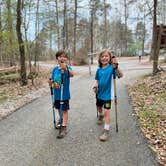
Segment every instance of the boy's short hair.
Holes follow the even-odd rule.
[[[55,57],[56,55],[56,60],[59,56],[64,55],[68,58],[68,54],[63,50],[59,50],[61,51],[56,52]]]

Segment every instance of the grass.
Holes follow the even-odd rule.
[[[150,108],[143,108],[140,112],[139,110],[138,116],[140,121],[140,125],[143,127],[149,128],[147,127],[149,127],[153,129],[157,127],[157,123],[158,123],[160,119],[160,115],[157,111],[156,113],[156,110],[153,106],[152,108],[148,109]]]

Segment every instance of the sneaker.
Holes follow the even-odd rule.
[[[61,126],[59,132],[59,136],[58,134],[57,139],[61,139],[65,137],[67,133],[67,127],[65,126]]]
[[[98,126],[99,125],[103,124],[103,120],[104,116],[103,115],[99,115],[97,122]]]
[[[109,134],[109,130],[104,130],[103,134],[100,136],[100,141],[104,141],[108,140]]]
[[[60,128],[62,124],[63,123],[59,120],[55,127],[56,129],[60,129]]]

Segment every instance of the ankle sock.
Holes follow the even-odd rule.
[[[104,124],[104,128],[105,130],[109,130],[110,129],[110,125],[108,124]]]

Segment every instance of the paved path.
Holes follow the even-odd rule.
[[[140,70],[126,70],[130,67],[140,67],[137,62],[124,62],[120,64],[124,71],[125,77],[117,81],[118,107],[118,112],[119,132],[116,134],[115,127],[114,109],[112,112],[111,117],[111,138],[106,142],[100,142],[98,138],[102,131],[102,127],[96,126],[96,120],[95,97],[91,89],[92,87],[94,75],[96,67],[92,68],[93,76],[89,77],[88,72],[82,76],[72,81],[71,88],[72,97],[71,104],[71,108],[69,118],[69,134],[62,140],[57,140],[56,137],[58,131],[54,130],[52,122],[51,101],[50,95],[41,98],[23,107],[11,115],[6,119],[0,121],[0,166],[157,166],[157,163],[145,140],[142,136],[140,130],[138,129],[136,119],[132,116],[133,112],[128,95],[126,85],[140,75],[149,72],[149,69],[144,69]]]

